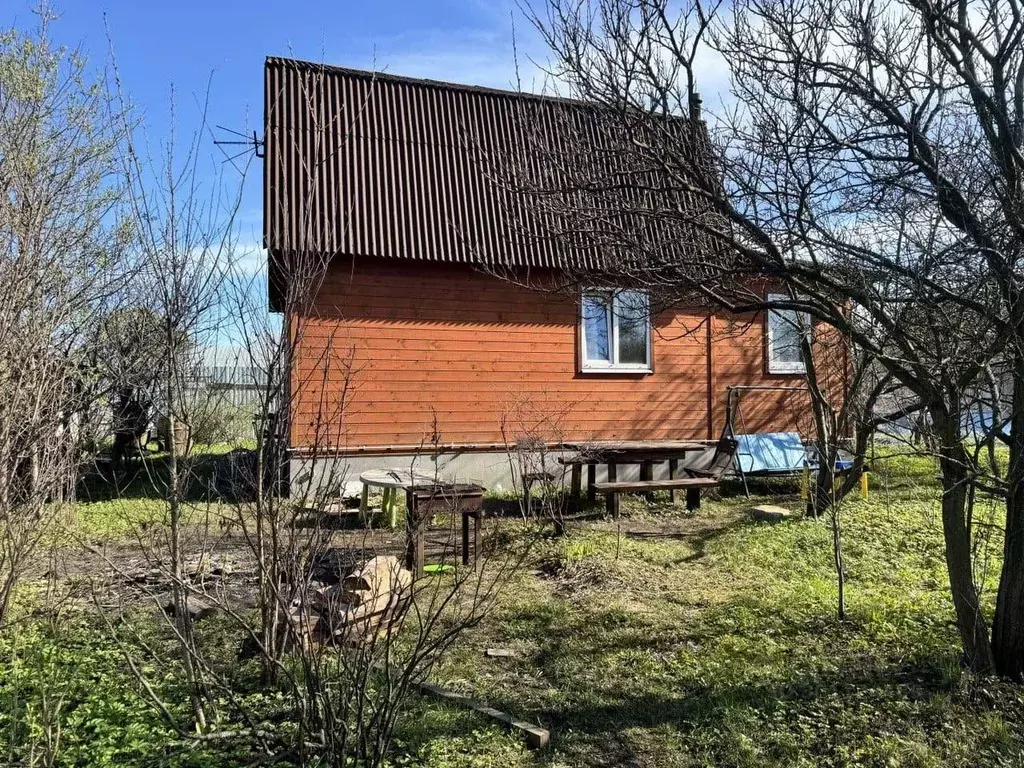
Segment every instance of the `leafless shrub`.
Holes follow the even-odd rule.
[[[184,742],[240,741],[270,761],[287,759],[310,765],[381,765],[387,756],[395,724],[408,696],[464,631],[481,620],[527,554],[534,527],[521,518],[488,522],[485,538],[508,524],[513,547],[479,546],[469,567],[457,554],[462,511],[432,502],[430,520],[411,521],[396,531],[374,528],[345,530],[356,514],[346,510],[347,467],[337,456],[346,441],[346,413],[359,373],[356,351],[336,332],[317,326],[320,354],[297,357],[310,326],[317,323],[319,293],[330,263],[328,255],[301,253],[269,256],[280,317],[268,317],[260,278],[238,267],[233,236],[234,196],[226,209],[198,192],[194,150],[177,171],[170,149],[155,173],[129,142],[124,157],[140,282],[162,329],[159,387],[153,393],[154,410],[171,422],[166,467],[151,478],[167,509],[164,522],[133,526],[145,573],[106,557],[114,582],[95,585],[95,600],[148,699]],[[229,456],[230,485],[227,493],[206,493],[190,440],[176,445],[174,425],[192,426],[217,402],[195,402],[187,385],[201,350],[228,322],[234,325],[242,346],[242,368],[253,376],[259,395],[252,412],[255,446],[238,446]],[[405,543],[421,523],[442,543],[428,552],[438,572],[412,581],[381,556],[404,556]],[[377,595],[371,587],[350,589],[343,580],[357,568],[387,561],[390,589]],[[165,700],[153,678],[170,671],[182,675],[189,697],[189,719],[180,717],[175,702]],[[174,653],[173,662],[146,638],[147,603],[157,608]],[[259,690],[275,692],[274,707],[240,684],[239,664],[259,664]],[[298,412],[309,444],[296,457],[287,451]],[[436,426],[433,442],[423,446],[424,455],[439,451],[442,425]],[[225,631],[237,646],[238,659],[222,646]]]

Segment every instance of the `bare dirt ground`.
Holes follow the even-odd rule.
[[[51,551],[31,569],[30,578],[64,584],[68,591],[112,609],[147,603],[166,604],[170,593],[168,530],[163,525],[143,524],[131,527],[126,534],[111,538],[78,538],[75,542]],[[251,534],[236,524],[188,525],[183,532],[182,550],[190,553],[185,562],[185,575],[200,597],[207,595],[211,601],[240,611],[254,607],[258,565]],[[393,529],[380,526],[376,519],[367,527],[355,508],[339,508],[326,515],[310,513],[308,528],[301,523],[290,535],[320,538],[319,555],[307,566],[306,575],[312,587],[333,585],[372,557],[385,554],[404,560],[406,531],[402,524]],[[438,515],[426,533],[427,563],[452,563],[460,556],[460,533],[458,522],[448,515]],[[518,507],[508,502],[490,501],[484,536],[507,516],[518,514]]]

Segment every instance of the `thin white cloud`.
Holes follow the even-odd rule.
[[[252,276],[265,273],[267,265],[267,254],[260,243],[252,243],[238,249],[233,253],[232,266],[235,273]]]
[[[488,27],[456,29],[418,29],[388,38],[359,42],[355,48],[367,52],[360,56],[336,58],[334,62],[399,75],[504,89],[521,89],[528,92],[568,94],[565,85],[554,81],[546,72],[549,53],[533,26],[517,12],[514,23],[506,10],[502,13],[480,14]],[[711,114],[718,113],[734,102],[730,87],[730,66],[719,53],[706,44],[701,49],[695,62],[696,86]]]
[[[730,83],[731,71],[729,64],[719,52],[706,45],[700,47],[694,62],[694,77],[696,90],[700,93],[705,104],[713,112],[717,112],[732,105],[734,101]]]
[[[545,74],[535,62],[544,60],[545,52],[531,39],[517,29],[515,40],[509,24],[492,28],[472,28],[455,30],[421,29],[373,42],[372,53],[358,58],[352,65],[357,67],[382,71],[392,74],[510,90],[521,89],[531,92],[540,92],[552,86]]]

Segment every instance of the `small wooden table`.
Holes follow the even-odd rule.
[[[674,479],[680,458],[685,458],[688,453],[707,450],[709,442],[690,440],[651,440],[625,441],[596,441],[564,443],[563,448],[577,452],[577,456],[562,461],[571,466],[571,491],[573,498],[577,498],[581,491],[583,466],[587,465],[587,499],[589,503],[595,502],[596,465],[606,463],[608,472],[607,482],[617,482],[617,464],[640,464],[640,481],[653,480],[653,462],[667,461],[669,465],[669,477]],[[671,500],[675,502],[675,490],[669,492]]]
[[[406,566],[416,577],[423,576],[425,561],[425,533],[433,514],[448,512],[461,515],[461,549],[462,563],[467,566],[470,561],[470,519],[473,525],[473,545],[472,550],[475,567],[480,568],[481,527],[483,495],[486,490],[482,485],[471,483],[432,483],[412,486],[406,488],[407,508]]]
[[[438,478],[428,474],[402,469],[387,469],[383,470],[369,470],[362,473],[359,478],[362,485],[362,490],[359,515],[364,522],[368,515],[369,506],[368,499],[370,486],[383,488],[382,510],[389,523],[390,528],[395,528],[397,521],[397,491],[406,489],[414,485],[434,483]]]

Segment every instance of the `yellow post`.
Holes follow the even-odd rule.
[[[385,488],[382,503],[382,513],[390,528],[395,528],[395,519],[397,490],[393,488]]]
[[[809,496],[810,478],[810,467],[804,467],[803,472],[800,489],[800,496],[801,500],[807,500]]]
[[[867,499],[869,494],[869,482],[868,471],[863,471],[860,477],[860,499]]]
[[[391,503],[389,513],[389,527],[392,529],[396,528],[397,524],[398,510],[398,489],[392,489]]]

